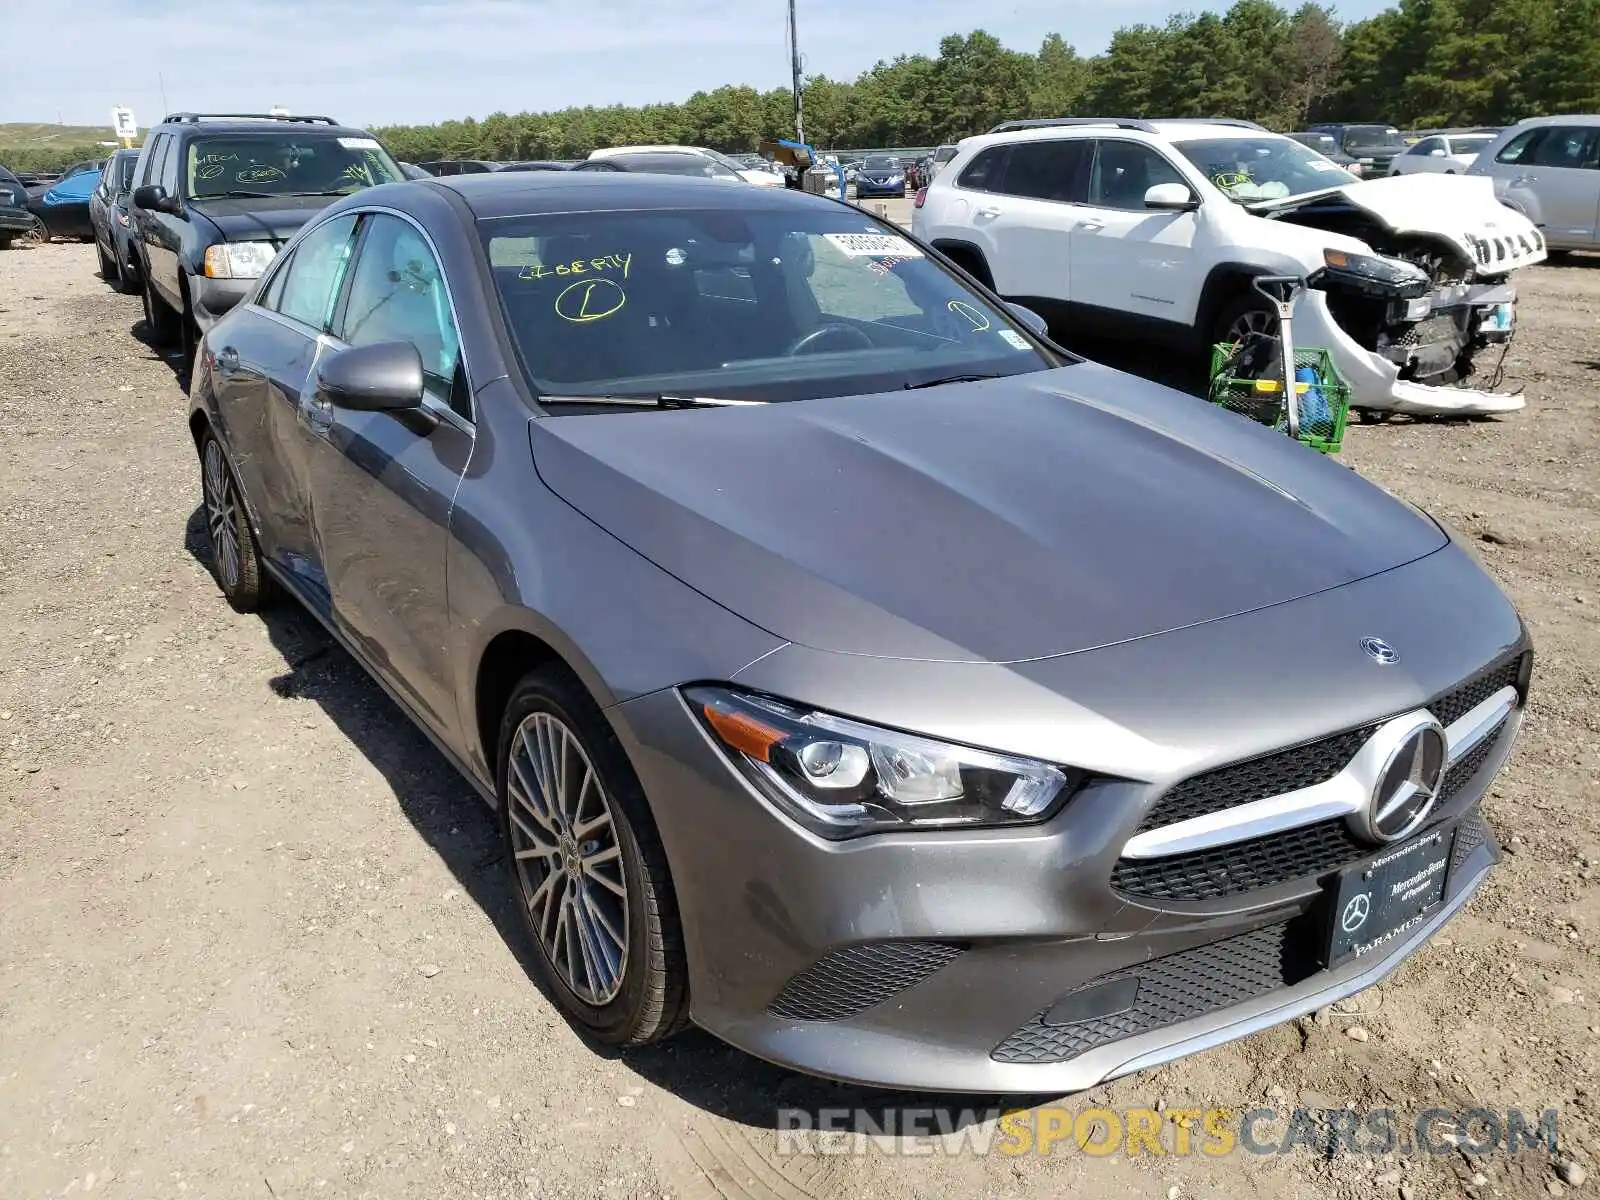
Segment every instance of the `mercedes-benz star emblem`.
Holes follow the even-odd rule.
[[[1370,893],[1361,893],[1352,898],[1346,905],[1341,916],[1341,926],[1346,933],[1354,933],[1362,927],[1370,914]]]
[[[1385,641],[1376,637],[1364,637],[1360,643],[1361,647],[1378,665],[1392,665],[1398,663],[1400,659],[1399,653]]]
[[[1355,816],[1355,830],[1369,841],[1381,844],[1404,838],[1421,826],[1437,800],[1448,762],[1448,745],[1442,726],[1428,718],[1399,743],[1380,772],[1367,806]]]

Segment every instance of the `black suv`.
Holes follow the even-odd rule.
[[[200,335],[246,295],[280,248],[315,213],[339,197],[367,187],[406,179],[397,163],[371,134],[319,116],[178,113],[168,116],[148,134],[138,162],[130,207],[149,335],[157,346],[180,342],[188,360]]]
[[[1387,174],[1394,158],[1408,148],[1396,127],[1377,123],[1321,123],[1308,126],[1308,132],[1329,134],[1335,139],[1340,149],[1359,164],[1363,178]]]

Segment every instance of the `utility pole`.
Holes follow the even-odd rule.
[[[803,125],[803,89],[801,56],[798,46],[798,36],[796,16],[796,0],[788,0],[788,14],[792,68],[793,107],[794,114],[795,137],[798,142],[805,144]]]
[[[164,84],[164,75],[158,71],[158,85],[160,90],[163,118],[169,112]]]

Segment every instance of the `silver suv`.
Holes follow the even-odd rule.
[[[1504,204],[1524,214],[1540,228],[1551,251],[1600,248],[1600,115],[1567,115],[1527,119],[1503,131],[1495,141],[1484,147],[1466,174],[1492,176],[1496,194]]]

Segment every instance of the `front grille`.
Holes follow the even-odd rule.
[[[1142,832],[1324,782],[1338,774],[1377,728],[1374,724],[1213,771],[1182,781],[1160,798],[1138,829]]]
[[[1428,704],[1428,709],[1442,725],[1448,726],[1498,691],[1517,682],[1521,664],[1520,658],[1513,658],[1476,676],[1461,686]]]
[[[1375,723],[1298,746],[1210,771],[1178,783],[1158,800],[1138,827],[1138,833],[1324,782],[1338,773],[1379,726]],[[1430,702],[1426,706],[1443,725],[1448,725],[1500,689],[1516,683],[1521,659],[1514,658],[1487,669]]]
[[[1176,953],[1093,981],[1084,987],[1096,987],[1132,976],[1138,980],[1138,991],[1132,1006],[1121,1012],[1064,1025],[1046,1025],[1043,1019],[1058,1000],[1006,1038],[990,1054],[996,1061],[1012,1063],[1061,1063],[1104,1044],[1156,1030],[1239,1003],[1308,978],[1320,968],[1309,948],[1322,943],[1302,918]]]
[[[1257,838],[1178,855],[1147,859],[1118,859],[1111,876],[1113,888],[1129,896],[1170,901],[1202,901],[1237,895],[1308,876],[1323,874],[1374,851],[1351,833],[1342,818],[1335,818]]]
[[[1443,807],[1453,801],[1477,775],[1497,746],[1506,727],[1507,722],[1503,720],[1454,765],[1449,768],[1444,779],[1438,804]]]
[[[927,941],[885,941],[847,947],[831,951],[791,979],[766,1009],[771,1016],[793,1020],[830,1021],[851,1018],[932,975],[964,952],[964,945]]]

